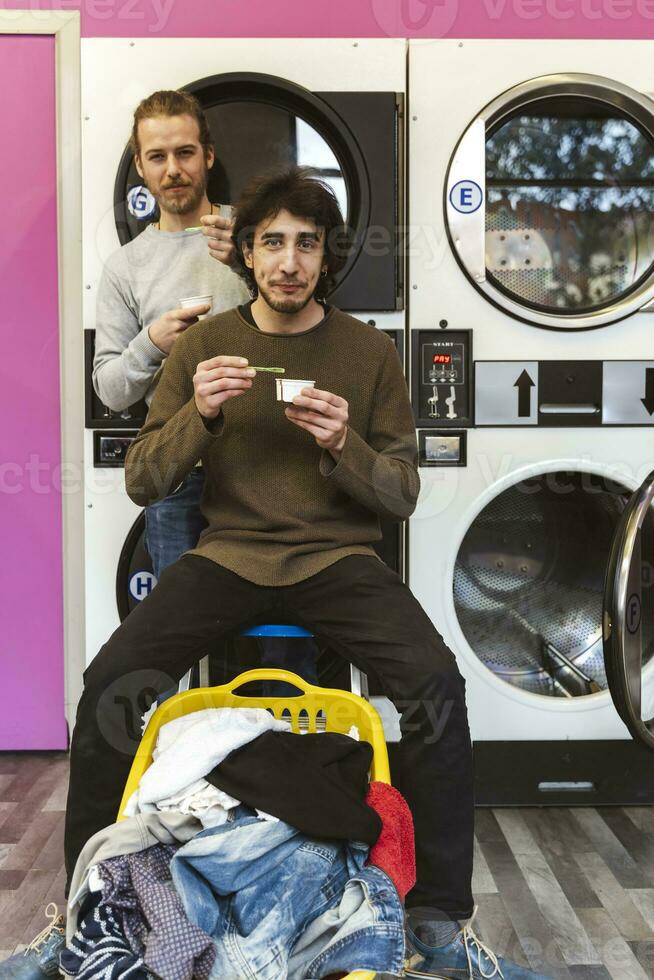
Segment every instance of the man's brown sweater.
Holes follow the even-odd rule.
[[[286,586],[310,577],[348,554],[376,554],[371,544],[381,538],[379,515],[400,522],[415,510],[419,489],[415,427],[404,375],[394,344],[386,334],[332,307],[320,324],[299,334],[267,333],[248,323],[236,309],[194,324],[177,341],[166,362],[145,424],[127,453],[125,475],[128,495],[138,505],[147,505],[170,494],[201,458],[206,474],[202,511],[209,524],[192,553],[205,556],[248,580],[263,586]],[[349,404],[348,430],[339,461],[317,445],[313,435],[285,417],[285,403],[276,401],[275,375],[258,373],[250,390],[225,402],[216,420],[204,420],[195,406],[192,379],[199,362],[218,355],[242,356],[252,365],[285,367],[285,378],[314,380],[316,388],[342,396]]]

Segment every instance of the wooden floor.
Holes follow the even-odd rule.
[[[534,809],[478,810],[474,888],[478,909],[475,925],[480,936],[496,951],[551,977],[573,980],[641,980],[654,977],[654,808],[564,808]],[[52,900],[64,911],[63,831],[68,765],[66,753],[0,753],[0,959],[25,946],[46,923],[42,910]]]

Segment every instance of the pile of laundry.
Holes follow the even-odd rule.
[[[211,708],[174,719],[161,726],[151,764],[124,810],[125,818],[95,834],[85,845],[76,865],[69,894],[66,948],[60,957],[61,972],[78,980],[144,980],[155,976],[167,980],[301,980],[338,977],[359,969],[401,976],[404,956],[403,898],[415,881],[413,824],[407,804],[395,788],[368,780],[373,748],[367,742],[336,733],[296,734],[264,709]]]

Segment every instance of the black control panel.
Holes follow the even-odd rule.
[[[95,330],[85,330],[86,427],[94,430],[94,466],[100,468],[112,468],[123,467],[127,450],[144,422],[147,412],[147,405],[142,400],[123,412],[114,412],[103,404],[94,390],[92,382],[95,336]],[[403,331],[395,329],[388,329],[383,331],[391,338],[395,345],[401,360],[403,360]]]
[[[401,361],[404,363],[403,338],[403,331],[396,329],[384,329],[384,333],[388,335],[395,345],[397,351]]]
[[[417,427],[460,428],[472,425],[472,330],[417,330],[412,333],[412,393],[414,412]]]
[[[144,399],[120,412],[114,411],[105,406],[98,397],[93,387],[92,381],[93,365],[95,345],[95,330],[84,330],[85,359],[85,427],[91,429],[101,428],[134,429],[138,430],[144,422],[147,412],[147,406]]]
[[[85,355],[85,427],[91,429],[129,429],[138,430],[144,423],[147,413],[147,405],[143,399],[122,412],[113,411],[103,404],[93,388],[92,377],[95,346],[95,330],[90,329],[84,331]],[[401,360],[403,361],[403,331],[395,329],[388,329],[383,331],[393,340]],[[113,465],[109,463],[99,462],[95,465]],[[93,453],[97,458],[97,451]]]
[[[126,454],[137,433],[136,431],[94,431],[94,466],[98,468],[124,468]]]

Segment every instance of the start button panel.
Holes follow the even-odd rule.
[[[415,330],[412,339],[412,390],[414,411],[417,426],[450,427],[464,427],[472,424],[472,330]]]

